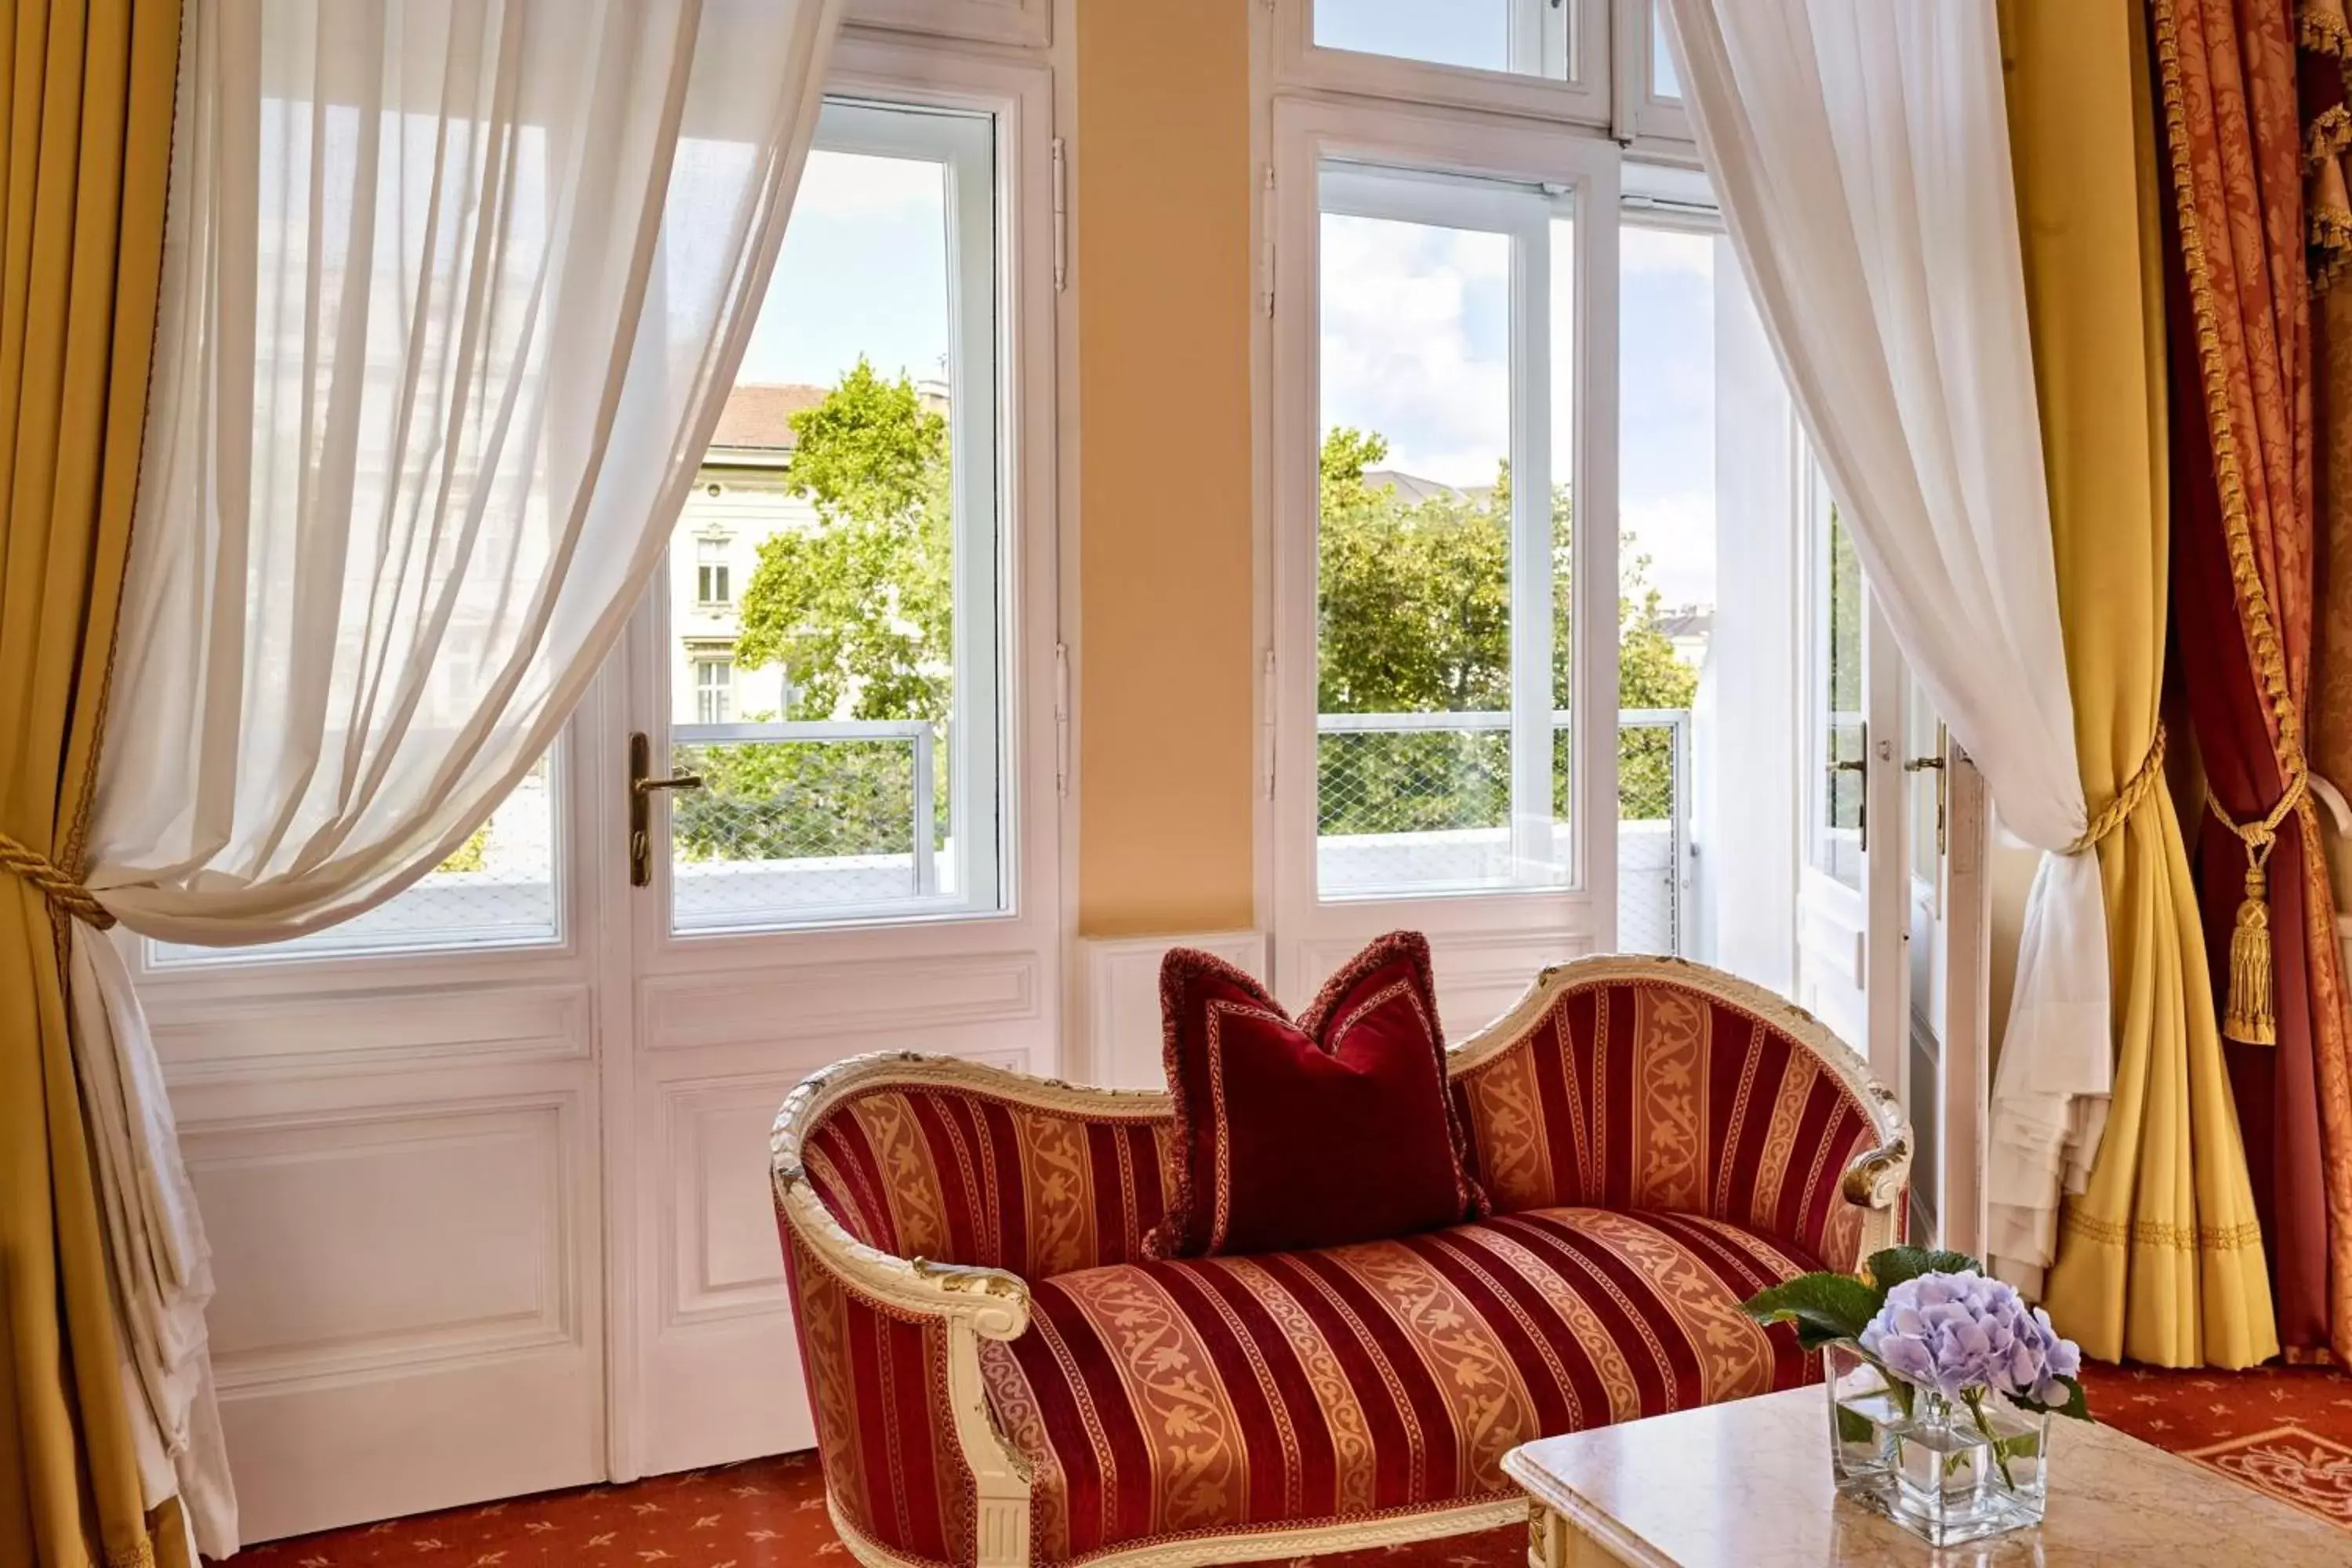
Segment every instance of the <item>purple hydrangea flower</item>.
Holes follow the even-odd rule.
[[[1861,1349],[1902,1380],[1954,1399],[1969,1389],[1985,1387],[2045,1404],[2063,1403],[2066,1393],[2059,1379],[2076,1375],[2080,1363],[2079,1347],[2056,1333],[2045,1312],[2028,1306],[2008,1283],[1974,1273],[1927,1273],[1893,1286],[1882,1309],[1860,1336]]]

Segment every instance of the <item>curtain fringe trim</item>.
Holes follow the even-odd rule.
[[[2064,1230],[2094,1242],[2158,1247],[2176,1251],[2233,1251],[2260,1247],[2263,1237],[2258,1221],[2249,1220],[2224,1226],[2185,1226],[2153,1220],[2109,1221],[2088,1215],[2070,1199],[2061,1218]]]

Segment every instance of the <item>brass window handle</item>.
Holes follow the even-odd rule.
[[[1927,769],[1937,773],[1937,848],[1939,858],[1948,849],[1949,774],[1946,754],[1948,748],[1948,727],[1939,720],[1936,753],[1909,758],[1904,764],[1905,773],[1916,774]]]
[[[632,733],[629,744],[629,829],[626,848],[632,887],[646,887],[652,884],[653,856],[650,831],[650,803],[655,791],[688,790],[704,788],[705,780],[699,775],[683,773],[658,779],[650,777],[651,744],[646,733]]]
[[[699,789],[705,787],[705,781],[700,775],[678,774],[661,779],[636,779],[632,781],[632,791],[641,797],[654,791],[675,789]]]
[[[1869,745],[1868,723],[1864,721],[1858,726],[1858,748],[1863,754],[1854,758],[1829,762],[1825,767],[1831,774],[1850,772],[1863,776],[1864,786],[1856,801],[1856,827],[1859,851],[1867,854],[1869,841],[1867,763]]]
[[[1833,762],[1826,765],[1832,774],[1849,772],[1864,776],[1864,787],[1856,800],[1856,827],[1859,849],[1865,854],[1868,848],[1868,831],[1867,763],[1865,759],[1857,758]]]

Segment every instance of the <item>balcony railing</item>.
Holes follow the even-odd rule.
[[[1512,798],[1511,715],[1502,710],[1318,715],[1318,888],[1325,897],[1353,898],[1557,884],[1563,879],[1564,862],[1552,848],[1553,826],[1570,819],[1570,713],[1553,712],[1552,799],[1516,814]],[[1618,847],[1619,946],[1629,951],[1678,952],[1683,948],[1691,820],[1690,717],[1686,710],[1620,710]]]
[[[673,800],[674,917],[680,930],[719,929],[755,921],[887,913],[953,890],[942,870],[954,865],[938,769],[943,738],[939,727],[921,720],[781,721],[673,726],[674,766],[705,776],[705,787]]]

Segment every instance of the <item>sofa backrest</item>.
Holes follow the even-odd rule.
[[[1476,1173],[1497,1213],[1561,1205],[1678,1211],[1736,1222],[1824,1263],[1851,1267],[1863,1212],[1840,1198],[1844,1169],[1879,1142],[1879,1127],[1822,1054],[1763,1012],[1663,973],[1569,984],[1538,1011],[1499,1026],[1508,1036],[1473,1042],[1451,1075]]]
[[[803,1146],[805,1167],[819,1197],[856,1240],[895,1256],[1005,1268],[1030,1279],[1141,1258],[1141,1241],[1165,1213],[1169,1115],[1102,1114],[1044,1107],[971,1087],[899,1083],[855,1093],[827,1110]]]
[[[1785,1001],[1699,966],[1660,960],[1600,958],[1556,970],[1509,1015],[1450,1054],[1449,1075],[1473,1169],[1498,1213],[1568,1205],[1686,1212],[1739,1223],[1812,1261],[1843,1268],[1856,1264],[1864,1210],[1841,1199],[1844,1172],[1886,1135],[1843,1072],[1860,1073],[1851,1052]],[[842,1065],[857,1075],[814,1110],[798,1147],[815,1194],[855,1239],[896,1257],[1008,1269],[1030,1279],[1142,1258],[1142,1239],[1164,1215],[1171,1185],[1172,1121],[1165,1096],[1079,1089],[942,1059],[898,1055]]]

